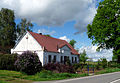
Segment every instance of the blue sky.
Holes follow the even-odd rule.
[[[68,42],[73,39],[77,42],[76,44],[76,48],[81,48],[83,46],[90,46],[92,41],[92,40],[89,39],[87,35],[87,32],[84,32],[80,34],[74,34],[78,31],[74,28],[74,26],[76,22],[74,21],[68,21],[70,22],[66,22],[63,26],[53,27],[44,26],[40,26],[35,23],[33,23],[34,25],[33,29],[32,27],[33,32],[39,33],[39,30],[44,31],[40,33],[47,34],[49,34],[53,37],[58,38],[66,36],[66,37],[68,40]],[[20,21],[20,19],[16,19],[16,20],[17,25]]]
[[[103,50],[100,52],[96,52],[96,50],[97,46],[94,46],[90,43],[93,41],[89,39],[87,35],[87,28],[86,28],[88,24],[92,23],[94,17],[97,12],[96,11],[100,1],[104,1],[102,0],[0,0],[1,1],[0,6],[0,8],[8,8],[14,10],[16,18],[16,23],[20,23],[20,19],[25,18],[28,20],[29,20],[34,24],[33,31],[34,32],[38,33],[49,34],[53,37],[63,39],[68,41],[68,42],[73,39],[77,42],[76,44],[76,48],[78,48],[81,53],[85,48],[88,56],[95,59],[96,60],[99,58],[105,57],[110,60],[112,56],[112,50]],[[75,36],[75,33],[79,33],[77,34]]]

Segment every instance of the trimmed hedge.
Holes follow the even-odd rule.
[[[0,54],[0,70],[16,70],[14,64],[17,59],[17,54]]]

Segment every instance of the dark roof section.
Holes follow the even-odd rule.
[[[58,48],[61,48],[66,45],[71,49],[71,53],[76,55],[80,55],[79,54],[69,43],[64,40],[58,39],[51,37],[46,36],[44,35],[40,35],[40,34],[28,31],[36,40],[42,47],[43,48],[47,51],[52,52],[58,52]]]

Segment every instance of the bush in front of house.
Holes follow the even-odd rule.
[[[0,54],[0,70],[16,70],[14,64],[17,59],[17,54]]]
[[[57,63],[49,63],[43,66],[45,67],[42,67],[46,70],[55,71],[57,73],[75,73],[73,66],[63,64]]]
[[[29,52],[31,51],[27,51],[25,52],[18,56],[18,57],[15,63],[16,68],[20,71],[25,73],[29,75],[33,75],[37,73],[38,72],[40,72],[42,68],[42,65],[37,54],[35,53]]]

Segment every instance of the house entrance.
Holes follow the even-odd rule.
[[[64,56],[64,64],[66,64],[69,59],[69,56]]]

